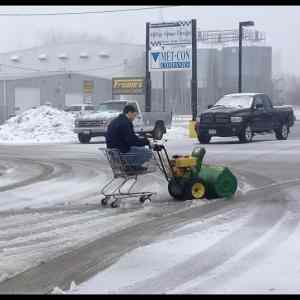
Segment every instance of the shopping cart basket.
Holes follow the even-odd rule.
[[[112,207],[118,207],[122,199],[129,198],[139,198],[140,203],[143,203],[147,200],[151,201],[151,196],[153,196],[156,192],[132,192],[133,188],[137,182],[139,176],[155,172],[157,168],[157,162],[153,154],[150,160],[144,163],[142,168],[134,163],[135,159],[135,154],[127,153],[123,154],[117,149],[99,149],[103,152],[107,159],[111,168],[113,175],[107,184],[102,188],[101,192],[105,197],[101,201],[102,206],[106,206],[111,199],[113,200],[110,205]],[[127,189],[125,186],[128,184]],[[130,164],[128,163],[130,160]]]

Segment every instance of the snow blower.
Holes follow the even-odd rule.
[[[156,153],[156,159],[158,162],[160,168],[168,182],[168,189],[169,193],[173,198],[179,200],[198,199],[207,198],[205,199],[225,198],[229,198],[234,195],[237,189],[237,179],[227,167],[203,164],[203,159],[206,152],[205,148],[198,147],[194,148],[191,155],[173,155],[171,160],[164,145],[160,144],[154,144],[152,147],[153,152]]]

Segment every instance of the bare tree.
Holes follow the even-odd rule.
[[[300,77],[299,77],[295,75],[287,74],[283,74],[273,79],[273,98],[274,103],[279,104],[284,104],[299,105],[300,107]]]

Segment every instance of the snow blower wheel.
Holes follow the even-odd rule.
[[[169,193],[174,199],[179,200],[185,200],[185,192],[184,185],[178,182],[178,180],[175,180],[173,177],[169,182],[168,187],[168,191]]]
[[[186,192],[185,192],[187,200],[188,199],[202,199],[205,197],[206,191],[204,183],[200,180],[198,179],[194,179],[189,182],[186,187]]]

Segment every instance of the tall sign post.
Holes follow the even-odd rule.
[[[149,67],[149,60],[150,42],[150,24],[148,21],[146,24],[146,65],[145,84],[145,110],[146,112],[150,112],[151,110],[151,77]]]
[[[196,27],[197,29],[196,23],[196,19],[193,19],[192,22],[192,71],[191,90],[191,96],[192,116],[192,120],[196,122],[197,114],[197,105],[198,107],[197,98],[198,83],[197,80],[197,36]]]
[[[197,51],[196,20],[187,20],[183,21],[156,23],[146,23],[146,30],[146,55],[146,81],[150,76],[150,72],[161,71],[159,72],[176,71],[192,71],[192,79],[191,83],[192,95],[191,103],[193,115],[193,120],[195,120],[197,115]],[[151,107],[151,95],[146,98],[146,107]],[[146,85],[146,90],[149,90],[149,84]],[[151,82],[149,79],[150,86],[151,88]]]

